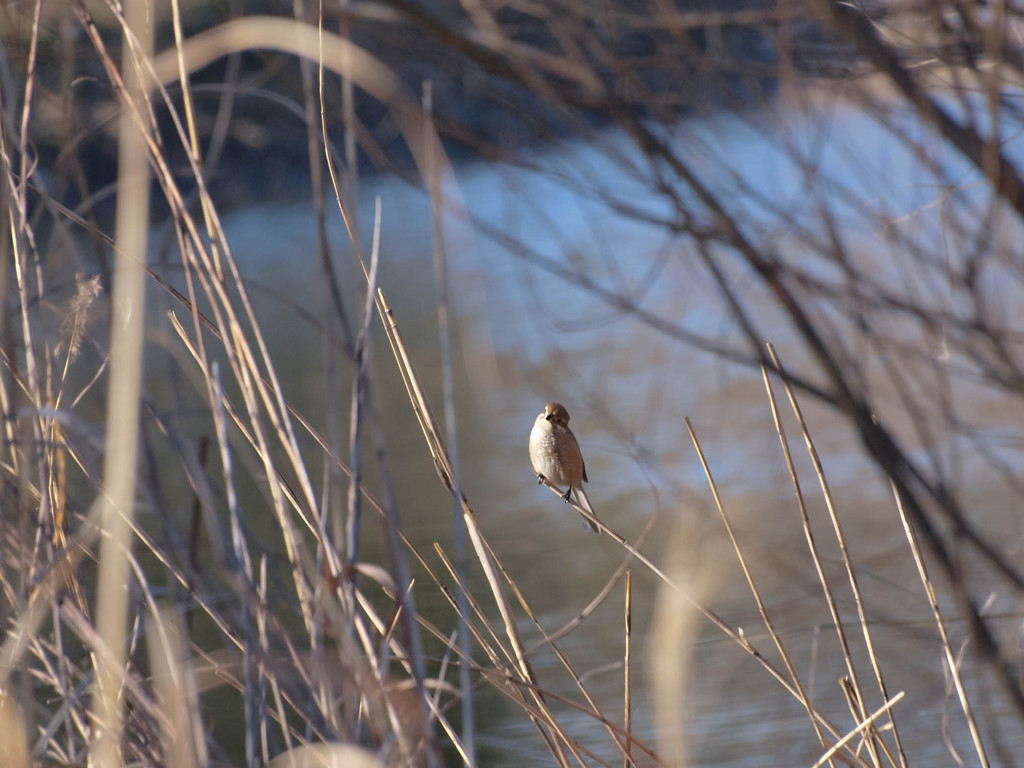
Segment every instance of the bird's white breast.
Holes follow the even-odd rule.
[[[536,421],[530,436],[530,454],[534,471],[558,485],[567,486],[571,484],[571,480],[567,475],[562,455],[564,447],[559,444],[559,436],[556,432],[556,428],[541,415]]]

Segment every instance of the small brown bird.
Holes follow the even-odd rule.
[[[571,503],[571,493],[575,491],[577,503],[591,514],[596,516],[583,487],[583,482],[588,480],[584,461],[576,437],[568,426],[570,417],[565,407],[556,402],[549,402],[542,413],[536,418],[529,440],[530,459],[534,471],[538,476],[538,483],[546,480],[553,485],[566,488],[563,498],[566,503]],[[599,530],[591,521],[584,517],[585,524],[595,532]]]

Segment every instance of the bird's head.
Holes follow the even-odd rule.
[[[569,415],[564,406],[556,402],[549,402],[545,407],[543,415],[546,420],[552,423],[559,425],[563,427],[567,427],[569,422]]]

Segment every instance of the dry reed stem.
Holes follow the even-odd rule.
[[[385,503],[383,512],[380,505],[360,484],[352,482],[351,493],[365,496],[373,508],[382,513],[390,558],[397,587],[406,593],[402,615],[405,633],[408,639],[412,673],[423,698],[426,675],[423,644],[416,620],[416,602],[404,547],[413,549],[401,532],[395,492],[388,464],[384,458],[384,446],[379,413],[376,409],[372,386],[365,389],[368,407],[375,430],[376,450]],[[374,316],[381,237],[382,203],[379,195],[375,203],[369,271],[366,275],[366,290],[363,312],[363,324],[357,337],[357,348],[363,351],[359,361],[365,376],[369,382],[369,356],[372,350],[371,322]],[[425,723],[429,721],[421,704],[421,710]],[[360,256],[360,266],[365,264]]]
[[[350,467],[346,468],[339,462],[331,459],[327,470],[334,496],[340,495],[339,469],[345,472],[349,480],[347,501],[348,523],[343,525],[338,516],[331,516],[332,529],[343,550],[343,560],[351,568],[357,561],[361,522],[361,504],[364,493],[361,482],[361,437],[366,401],[372,403],[368,372],[370,324],[373,316],[373,295],[375,291],[380,239],[381,207],[379,198],[376,203],[371,255],[361,327],[353,345],[344,314],[331,261],[322,257],[321,266],[325,271],[351,357],[355,364],[350,405],[349,442]],[[389,514],[385,514],[394,578],[401,586],[394,596],[401,600],[396,618],[402,617],[410,641],[412,661],[410,671],[420,694],[420,715],[424,723],[428,723],[423,686],[425,675],[421,643],[416,625],[409,615],[416,609],[405,560],[396,543],[393,510],[389,504]],[[359,264],[364,264],[356,227],[350,218],[340,192],[329,145],[324,96],[323,21],[322,3],[318,13],[318,88],[321,136],[325,159],[337,202],[350,237],[350,244]],[[328,458],[338,455],[340,440],[335,434],[334,367],[330,350],[333,344],[334,316],[330,314],[325,318],[328,331],[326,345],[328,380]],[[323,257],[326,220],[325,213],[321,216],[320,185],[315,183],[321,251]],[[310,166],[318,171],[320,165],[314,164],[311,145]],[[354,582],[346,581],[344,592],[349,593]],[[381,461],[387,490],[390,481]],[[303,61],[304,83],[307,69]],[[350,200],[349,205],[356,206],[357,200]]]
[[[122,688],[118,691],[122,704],[130,703],[136,711],[135,716],[140,718],[144,715],[156,723],[159,728],[170,729],[172,725],[166,713],[160,708],[137,676],[125,674]],[[105,647],[105,641],[93,625],[71,602],[63,604],[61,611],[62,621],[93,655],[110,655],[110,649]],[[92,676],[92,687],[94,691],[100,680],[94,670]],[[99,736],[92,727],[90,730],[93,740]],[[116,735],[121,736],[120,730]]]
[[[388,768],[371,750],[362,747],[345,744],[312,744],[295,747],[277,756],[266,764],[267,768]]]
[[[433,696],[425,695],[426,688],[425,684],[417,684],[413,672],[410,657],[386,628],[384,628],[372,607],[360,594],[360,606],[377,624],[382,637],[386,638],[389,645],[402,660],[419,694],[418,698],[422,705],[423,710],[430,713],[432,720],[439,722],[465,764],[471,767],[475,765],[458,735],[441,710],[439,703],[440,693],[446,689],[443,682],[444,664],[438,678],[437,687]],[[389,696],[384,697],[395,733],[401,734],[405,726],[391,707]],[[424,733],[425,743],[418,748],[424,748],[429,752],[433,751],[430,746],[430,729]],[[424,624],[439,637],[443,639],[443,635],[430,625]],[[396,603],[401,604],[396,595],[392,596]],[[448,642],[447,646],[449,653],[452,647]]]
[[[229,399],[225,397],[218,405],[230,418],[242,440],[252,448],[258,460],[265,467],[268,460],[264,446]],[[194,342],[174,312],[167,313],[168,319],[182,344],[199,368],[199,390],[209,389],[212,373],[212,365],[210,371],[205,370],[198,344]],[[319,534],[319,528],[316,521],[301,504],[299,499],[286,484],[280,470],[275,469],[275,475],[290,506],[311,533],[315,536]],[[295,418],[326,454],[345,471],[345,466],[340,459],[331,453],[328,445],[315,429],[302,416],[295,407],[289,404],[289,415]],[[211,320],[209,327],[219,340],[223,335]],[[254,475],[259,473],[255,470],[251,470]],[[269,385],[269,379],[263,382]]]
[[[853,669],[853,662],[848,641],[835,598],[827,578],[817,544],[811,527],[806,504],[789,445],[778,411],[773,391],[766,377],[766,385],[777,432],[792,486],[794,491],[809,552],[830,613],[833,626],[836,630],[843,656],[849,674]],[[879,765],[877,751],[873,751],[872,755],[875,766]],[[855,710],[855,719],[862,719],[863,715],[857,715]],[[850,675],[855,681],[856,675]]]
[[[177,74],[181,90],[185,115],[185,122],[188,132],[188,150],[196,168],[202,172],[204,165],[196,124],[192,92],[183,54],[184,41],[181,22],[180,0],[172,0],[172,24],[175,42],[173,49],[177,54]],[[215,222],[216,216],[212,200],[205,194],[201,194],[199,199],[207,231],[213,232],[216,228]],[[224,282],[225,276],[216,239],[211,239],[210,244],[214,273],[220,281]]]
[[[797,690],[773,664],[769,661],[752,645],[747,637],[732,628],[711,609],[684,592],[659,568],[647,557],[640,552],[623,537],[594,516],[592,521],[599,526],[600,530],[610,536],[647,567],[667,585],[681,594],[686,601],[704,615],[711,623],[756,660],[763,668],[793,696],[799,700],[804,701]],[[812,708],[812,716],[832,735],[838,737],[838,729],[821,713]],[[555,486],[544,482],[553,492],[561,497],[561,491]],[[585,514],[585,510],[576,507],[578,511]]]
[[[44,439],[49,433],[42,412],[43,407],[52,402],[43,391],[37,358],[37,344],[30,314],[33,294],[42,296],[44,292],[41,257],[29,217],[28,197],[29,157],[29,122],[33,107],[42,2],[37,0],[34,7],[27,58],[24,64],[26,74],[18,137],[19,170],[16,174],[10,155],[7,125],[0,129],[0,145],[6,184],[3,200],[9,232],[10,251],[4,250],[2,288],[9,289],[9,271],[12,265],[15,277],[26,377],[19,373],[12,319],[7,311],[3,311],[4,354],[9,380],[5,378],[0,396],[3,405],[5,445],[11,445],[11,466],[17,485],[19,537],[18,549],[22,583],[16,594],[25,595],[34,579],[37,561],[28,543],[40,535],[52,521],[46,478],[51,473],[44,460],[40,461],[36,448],[45,445]],[[4,117],[13,123],[13,110],[5,110]],[[37,510],[33,510],[36,495],[40,502]],[[24,691],[29,683],[19,680]]]
[[[20,117],[19,148],[20,167],[19,180],[15,182],[12,166],[4,146],[5,165],[8,169],[14,205],[10,212],[11,241],[13,252],[13,261],[17,283],[23,336],[25,369],[28,375],[27,390],[32,406],[32,436],[40,445],[46,432],[40,410],[47,400],[44,395],[37,359],[36,344],[29,316],[32,292],[29,284],[30,272],[34,274],[34,282],[39,295],[43,295],[44,289],[40,256],[28,216],[29,140],[29,122],[32,112],[40,31],[42,0],[37,0],[34,8],[27,59],[24,95]],[[46,507],[40,509],[40,524],[45,523]],[[20,430],[22,440],[29,440],[29,430]],[[25,452],[24,471],[28,471],[27,446],[23,446]],[[34,268],[29,266],[29,254],[34,254]],[[5,129],[0,134],[8,134]]]
[[[493,643],[493,647],[499,649],[504,657],[504,661],[500,660],[491,646],[485,644],[481,632],[469,623],[469,615],[461,617],[467,622],[467,626],[487,653],[495,667],[500,669],[509,666],[516,667],[518,663],[515,651],[503,642],[500,636],[500,632],[487,617],[482,607],[473,595],[467,593],[467,607],[472,609],[479,623],[485,628]],[[434,549],[458,589],[459,583],[456,569],[440,545],[435,542]],[[464,609],[452,591],[438,582],[444,590],[446,598],[457,615]],[[460,646],[459,650],[460,656],[465,664],[469,664],[472,660],[472,656],[466,654]]]
[[[457,636],[457,631],[453,631],[449,636],[445,645],[445,652],[441,659],[435,684],[435,694],[433,698],[433,705],[437,708],[440,704],[440,694],[444,686],[448,668],[451,662],[451,658],[455,648]]]
[[[292,19],[251,16],[233,20],[189,38],[178,51],[165,52],[154,58],[152,71],[157,82],[166,83],[177,77],[179,55],[184,58],[186,72],[192,72],[231,52],[252,49],[280,50],[302,58],[312,58],[317,52],[325,68],[346,77],[381,103],[389,106],[424,178],[427,165],[425,153],[430,145],[440,146],[436,133],[428,128],[421,112],[393,72],[377,58],[345,39]],[[444,175],[451,173],[445,162]],[[355,235],[350,228],[350,238]],[[444,157],[441,151],[436,157]]]
[[[524,648],[511,607],[501,585],[482,535],[476,525],[475,517],[464,496],[454,490],[448,454],[410,358],[396,320],[382,290],[377,290],[377,305],[402,378],[440,477],[450,492],[459,496],[467,530],[505,626],[505,632],[512,646],[516,667],[525,680],[535,684],[536,678]],[[558,744],[545,733],[545,737],[560,765],[567,765],[567,759]],[[543,699],[532,687],[538,712],[548,712]],[[544,733],[547,729],[541,723],[551,723],[552,718],[546,717],[535,721]]]
[[[229,329],[225,348],[244,397],[247,412],[264,459],[266,475],[270,478],[276,477],[276,469],[269,461],[268,441],[258,414],[258,402],[264,405],[276,435],[287,454],[301,486],[305,502],[311,510],[316,508],[316,502],[296,445],[286,409],[280,417],[277,408],[284,399],[241,280],[217,221],[213,238],[221,243],[233,282],[271,383],[269,387],[263,385],[263,377],[236,316],[231,299],[220,279],[206,279],[214,270],[198,230],[187,210],[159,148],[151,144],[151,155],[168,201],[178,213],[176,220],[184,225],[188,238],[182,237],[182,253],[191,256],[184,261],[197,333],[198,350],[205,361],[205,354],[196,307],[192,277],[197,276],[210,299],[219,325]],[[290,525],[284,513],[284,501],[288,493],[279,482],[270,482],[269,488],[285,539],[301,608],[308,630],[312,629],[312,618],[307,609],[310,604],[309,591],[301,575]],[[117,88],[123,92],[120,75],[107,56],[101,37],[84,8],[76,4],[82,22],[107,68],[108,75]],[[189,157],[201,194],[207,194],[195,158]],[[195,256],[206,257],[194,264],[208,268],[194,271],[188,269]],[[167,92],[161,88],[162,95],[170,108]],[[202,366],[208,380],[209,365]],[[170,116],[177,117],[172,107]],[[223,310],[227,319],[220,317]]]
[[[746,581],[768,634],[775,645],[782,659],[798,697],[809,717],[817,739],[823,747],[827,744],[825,737],[813,713],[813,707],[804,687],[803,683],[770,617],[727,514],[711,470],[691,422],[687,417],[685,421],[692,442],[695,448],[709,487]],[[766,369],[761,368],[768,391],[773,414],[777,416],[774,400],[768,380]],[[781,423],[776,421],[776,430],[782,430]]]
[[[349,466],[351,475],[347,523],[342,515],[340,502],[343,497],[336,465],[328,460],[323,468],[326,476],[321,503],[313,509],[317,520],[317,543],[316,556],[318,571],[314,586],[315,614],[323,609],[323,591],[335,592],[342,615],[335,629],[340,643],[340,654],[344,663],[351,663],[353,652],[350,641],[352,627],[361,632],[355,612],[354,589],[355,571],[350,570],[350,564],[358,561],[361,524],[361,497],[350,490],[357,484],[362,470],[359,437],[362,425],[360,372],[357,365],[352,400]],[[325,330],[324,356],[326,381],[325,406],[328,439],[332,455],[340,452],[341,439],[337,427],[338,406],[334,344],[335,330],[341,327],[351,359],[355,361],[349,326],[334,270],[332,253],[327,231],[327,216],[320,151],[321,133],[316,117],[318,101],[313,84],[313,56],[298,58],[300,75],[311,199],[315,223],[317,263],[321,277]],[[349,718],[347,733],[356,733],[358,709],[350,696],[344,709]],[[324,680],[319,687],[318,694],[325,710],[332,697]],[[303,0],[294,0],[292,9],[296,22],[306,15]],[[309,638],[311,648],[315,650],[321,645],[319,622]],[[320,87],[319,107],[323,121],[322,79],[323,65],[317,68]],[[337,709],[330,707],[330,719],[340,733]],[[409,744],[399,728],[400,749],[407,752]],[[381,678],[377,666],[373,665],[374,674]],[[326,132],[322,132],[323,138],[326,147]]]
[[[542,715],[531,720],[555,757],[561,755],[558,742],[553,739],[552,734],[560,734],[561,730],[554,715],[545,707],[532,708],[519,687],[502,691],[526,711],[536,711]],[[498,631],[487,619],[478,603],[467,591],[466,596],[466,603],[472,607],[477,616],[508,660],[507,664],[492,656],[492,662],[496,670],[507,676],[507,669],[519,669],[520,660],[515,651],[504,646],[498,636]],[[468,623],[468,617],[461,616],[461,606],[448,589],[445,594],[455,612],[466,625],[471,633],[480,641],[480,633],[476,628]],[[435,550],[452,579],[459,585],[458,572],[440,546],[435,543]],[[472,667],[472,657],[460,649],[459,653],[465,667]],[[550,732],[543,727],[545,724],[550,728]],[[505,573],[499,564],[499,568]],[[568,743],[567,739],[562,740]]]
[[[900,691],[891,699],[887,701],[879,708],[863,720],[851,731],[834,745],[815,763],[814,768],[819,768],[827,762],[842,748],[855,737],[862,735],[865,730],[874,727],[874,721],[888,711],[905,696],[905,692]]]
[[[313,603],[311,590],[306,579],[315,577],[316,569],[309,563],[297,534],[288,516],[284,514],[283,504],[286,500],[314,535],[319,533],[315,520],[306,513],[299,500],[284,482],[279,470],[275,465],[263,430],[256,414],[250,410],[248,426],[236,409],[230,406],[226,398],[219,398],[213,384],[213,369],[207,369],[198,345],[194,344],[175,316],[170,314],[172,325],[187,349],[200,367],[215,412],[219,407],[229,414],[237,427],[253,449],[266,471],[272,504],[285,546],[288,560],[299,599],[299,606],[308,630],[312,628],[312,615],[309,609]],[[240,384],[243,393],[252,393],[251,380],[247,369],[239,369],[241,376]],[[252,398],[246,397],[246,405],[252,405]]]
[[[0,690],[9,690],[12,675],[21,662],[24,654],[36,639],[41,625],[50,612],[52,601],[61,582],[63,564],[68,561],[68,568],[75,568],[85,554],[90,551],[102,533],[101,522],[104,509],[97,498],[84,521],[69,539],[68,546],[56,556],[54,560],[41,575],[18,614],[9,620],[10,627],[0,647]]]
[[[553,632],[548,633],[547,639],[537,643],[528,650],[528,654],[532,655],[542,648],[546,646],[548,641],[558,640],[579,626],[606,599],[620,579],[627,571],[635,558],[628,550],[623,560],[613,573],[609,576],[604,585],[590,602],[581,609],[561,627]],[[655,514],[649,516],[645,525],[637,537],[635,546],[639,548],[643,545],[661,514],[659,509]]]
[[[208,764],[204,732],[200,719],[193,675],[181,657],[185,647],[183,625],[172,609],[163,608],[158,615],[146,615],[147,636],[149,640],[149,656],[153,671],[153,683],[158,704],[168,713],[169,728],[160,732],[163,754],[168,768],[197,768]]]
[[[506,647],[500,637],[499,632],[484,614],[480,606],[471,593],[468,597],[468,602],[483,627],[491,637],[491,643],[470,619],[466,618],[470,631],[492,664],[497,668],[502,668],[507,663],[501,660],[502,655],[511,666],[515,664],[514,653]],[[448,586],[444,584],[426,561],[417,551],[413,550],[418,561],[457,615],[460,607]],[[447,636],[434,626],[424,616],[417,616],[418,623],[426,628],[438,639],[444,640]],[[463,657],[461,647],[458,651],[461,663],[472,664],[472,657]],[[448,563],[441,563],[448,569]],[[495,648],[501,650],[500,655]],[[435,545],[435,552],[439,549]]]
[[[317,36],[317,49],[322,68],[326,64],[336,71],[351,77],[362,86],[393,106],[413,151],[422,161],[422,148],[438,145],[436,134],[428,134],[420,130],[422,122],[401,92],[393,75],[377,61],[336,36],[325,37],[320,29]],[[282,24],[282,19],[250,19],[232,21],[212,32],[216,34],[198,36],[176,47],[175,54],[178,70],[192,71],[201,65],[202,56],[219,56],[231,50],[241,50],[247,47],[282,47],[302,57],[309,57],[311,28],[302,24]],[[306,491],[307,502],[314,507],[304,472],[291,448],[295,442],[286,418],[282,423],[288,435],[280,440],[292,454],[293,465]],[[153,64],[158,80],[165,81],[170,70],[165,54]],[[301,602],[304,606],[303,589],[296,572],[296,581]],[[273,370],[265,353],[263,357],[269,375],[273,378]],[[275,413],[263,396],[270,418],[275,421]],[[280,396],[280,390],[275,381],[272,390]],[[349,218],[341,207],[351,234]],[[254,327],[259,342],[262,350],[262,340]],[[277,498],[277,486],[271,488]],[[426,142],[419,141],[421,136],[426,136]],[[227,257],[234,274],[234,266]]]
[[[426,734],[418,736],[410,732],[414,726],[400,717],[392,699],[385,691],[387,683],[385,666],[377,657],[373,641],[366,630],[363,622],[353,607],[336,621],[335,635],[347,634],[352,628],[361,642],[365,661],[365,665],[360,664],[351,650],[343,657],[342,662],[352,665],[361,691],[361,704],[352,714],[355,721],[355,715],[376,708],[382,703],[389,725],[390,733],[395,736],[401,758],[405,764],[413,764],[415,755],[431,752]],[[353,595],[366,616],[374,624],[383,640],[387,631],[385,626],[361,592],[352,587]],[[411,676],[412,670],[407,660],[408,656],[393,635],[385,647],[394,651],[399,658],[406,661],[405,666]],[[369,667],[371,676],[369,683],[360,679],[365,666]],[[419,703],[423,706],[425,697],[421,686],[417,686]],[[380,701],[375,703],[373,693],[381,691]],[[421,719],[420,724],[425,725],[426,721]]]
[[[433,86],[431,80],[423,83],[422,102],[424,117],[425,164],[422,168],[431,206],[432,249],[441,363],[442,395],[452,484],[456,491],[451,496],[456,566],[456,576],[459,586],[457,597],[461,607],[460,616],[465,613],[467,586],[467,563],[465,523],[460,508],[462,493],[451,344],[448,265],[443,225],[444,203],[442,192],[442,167],[438,154],[442,147],[429,140],[429,134],[436,134],[433,118]],[[473,688],[468,665],[459,669],[463,726],[463,741],[473,763],[476,755],[475,716],[473,708]],[[469,634],[465,627],[459,626],[459,641],[465,656],[470,653]]]
[[[892,488],[896,505],[912,555],[938,629],[944,654],[957,694],[961,708],[964,713],[979,762],[982,768],[989,768],[990,764],[983,740],[960,673],[960,666],[953,651],[946,629],[946,623],[939,606],[936,591],[927,571],[926,565],[916,536],[903,507],[902,499],[893,483]]]
[[[218,363],[214,362],[211,367],[211,380],[208,385],[213,397],[211,411],[221,462],[232,549],[225,551],[228,569],[248,594],[255,594],[255,582],[251,558],[239,507],[234,476],[234,463],[228,436],[225,408],[225,397]],[[239,633],[243,656],[243,706],[245,725],[245,753],[248,764],[255,763],[257,744],[260,740],[260,732],[264,727],[259,697],[255,689],[257,681],[253,679],[254,667],[252,660],[253,648],[259,645],[253,625],[250,601],[243,601],[241,621],[242,627]]]
[[[624,768],[636,768],[631,756],[632,746],[632,693],[631,670],[632,604],[632,571],[627,570],[625,574],[624,591],[625,598],[624,607],[624,718],[625,741],[623,746],[624,758]]]
[[[122,70],[125,84],[123,110],[119,123],[118,188],[115,239],[118,245],[112,301],[111,366],[105,441],[102,526],[105,536],[99,548],[96,615],[97,639],[93,646],[96,681],[92,709],[96,730],[89,750],[90,760],[97,768],[117,768],[121,763],[124,734],[122,690],[133,678],[127,677],[125,632],[130,594],[131,521],[134,514],[144,313],[144,287],[149,198],[149,167],[146,154],[150,127],[144,118],[138,131],[132,113],[148,112],[143,62],[151,55],[153,28],[149,10],[136,2],[126,9]]]
[[[5,766],[12,768],[28,768],[32,765],[28,741],[28,737],[23,716],[19,706],[10,693],[0,693],[0,758]]]
[[[567,672],[594,712],[599,712],[599,708],[578,674],[553,637],[547,633],[530,607],[518,586],[504,567],[500,560],[488,543],[488,552],[501,572],[524,612],[544,638],[539,645],[551,649]],[[625,754],[625,746],[614,729],[608,728],[609,734],[620,750]]]
[[[504,675],[500,671],[476,669],[484,679],[494,678],[491,683],[533,716],[541,718],[543,713],[527,702],[521,703],[512,696],[512,690],[534,688],[535,699],[538,695],[563,705],[591,718],[615,733],[617,742],[625,741],[626,734],[620,725],[596,710],[590,709],[575,701],[550,690],[545,690],[523,680]],[[561,730],[560,734],[582,766],[581,755],[585,755],[606,768],[611,768],[612,764],[600,758],[591,750]],[[661,766],[668,765],[651,746],[633,736],[633,747],[644,753],[654,765]],[[508,685],[501,685],[502,681]]]
[[[316,224],[317,261],[321,277],[321,293],[323,304],[325,386],[325,416],[331,456],[340,454],[341,439],[338,427],[339,404],[336,370],[335,333],[340,327],[350,360],[356,363],[351,398],[349,432],[349,491],[347,495],[348,519],[343,518],[341,501],[344,496],[338,465],[325,457],[323,494],[319,509],[316,558],[319,572],[315,589],[316,606],[322,611],[324,591],[335,592],[342,616],[336,618],[335,633],[339,641],[342,663],[352,663],[354,651],[349,640],[353,626],[362,640],[365,654],[372,655],[372,646],[355,614],[355,581],[357,573],[351,566],[358,562],[361,531],[361,496],[357,490],[362,471],[361,443],[364,372],[360,364],[361,349],[354,349],[349,326],[334,267],[332,251],[327,231],[327,210],[320,146],[328,147],[324,113],[322,59],[317,64],[318,87],[315,95],[312,75],[313,57],[298,58],[303,99],[312,208]],[[341,732],[338,709],[329,704],[333,697],[325,681],[320,687],[319,695],[336,731]],[[344,712],[348,714],[347,733],[357,733],[359,709],[352,695],[345,699]],[[399,722],[394,729],[404,755],[412,755],[404,729]],[[386,662],[382,659],[380,664],[370,661],[377,685],[383,685],[383,666]],[[297,20],[306,15],[303,0],[294,0],[293,13]],[[322,641],[317,631],[310,638],[311,648],[317,648]],[[388,706],[388,716],[395,720],[392,708]],[[320,122],[315,118],[319,107]]]
[[[293,411],[289,405],[289,407],[293,415],[295,415],[303,424],[303,425],[310,433],[312,435],[323,445],[322,442],[308,423],[301,419],[301,417]],[[180,327],[176,324],[179,329],[179,333],[182,335],[186,342],[187,347],[193,350],[193,354],[195,354],[194,349],[191,344],[187,340],[187,336]],[[376,255],[376,247],[374,250],[374,255],[371,261],[371,274],[375,271]],[[312,522],[307,520],[307,524],[309,524],[310,529],[316,533],[316,530],[313,525]],[[379,504],[378,506],[375,501],[373,503],[377,509],[383,513],[383,510],[380,509]],[[238,423],[238,426],[243,429],[243,434],[245,429],[241,423]],[[362,488],[361,489],[362,492],[366,493],[366,489]],[[339,461],[339,466],[344,467]],[[372,496],[368,497],[373,501]],[[369,649],[366,651],[369,653]],[[326,446],[324,446],[326,451]],[[365,643],[365,636],[364,641]],[[329,456],[329,450],[328,453]]]
[[[70,302],[59,330],[60,341],[55,350],[55,356],[64,351],[64,363],[53,405],[54,418],[50,419],[47,452],[48,488],[50,496],[53,544],[56,551],[66,547],[66,532],[70,524],[66,516],[67,499],[66,494],[66,454],[70,451],[59,420],[62,400],[71,363],[77,357],[85,331],[90,311],[101,291],[99,275],[87,278],[79,272],[75,277],[76,291]],[[69,569],[66,576],[69,590],[82,612],[88,616],[89,610],[84,590],[76,572]],[[75,398],[76,403],[84,392]]]
[[[650,652],[647,657],[648,696],[653,704],[651,714],[659,753],[671,768],[686,768],[690,734],[686,724],[686,703],[691,687],[688,683],[691,672],[692,652],[684,654],[684,649],[692,649],[699,632],[698,596],[687,595],[682,589],[662,586],[654,595],[650,632]],[[687,548],[681,522],[677,519],[666,542],[666,551],[672,555],[666,566],[671,569],[675,581],[681,584],[692,584],[693,589],[705,592],[710,589],[710,579],[704,574],[690,579],[694,573],[699,573],[702,564],[686,556],[696,553],[696,548]]]
[[[801,429],[808,454],[812,461],[822,492],[852,590],[865,645],[883,701],[888,701],[889,697],[886,684],[874,649],[874,645],[864,608],[862,594],[853,567],[845,535],[841,525],[830,488],[807,424],[794,391],[773,345],[767,344],[767,350],[779,374],[794,414]],[[889,711],[887,715],[892,730],[901,768],[906,768],[906,759],[893,713]],[[859,705],[860,718],[864,717],[864,694],[859,686],[851,658],[848,665]],[[880,736],[878,742],[888,752]],[[868,746],[873,748],[873,739]]]

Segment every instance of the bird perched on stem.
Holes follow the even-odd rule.
[[[572,493],[575,492],[576,503],[592,515],[596,516],[583,487],[583,482],[588,481],[585,465],[576,437],[568,426],[570,417],[565,407],[556,402],[549,402],[536,419],[530,435],[529,444],[531,463],[540,484],[546,481],[551,485],[566,489],[562,497],[566,503],[572,503]],[[599,531],[598,527],[584,516],[585,523],[592,531]]]

